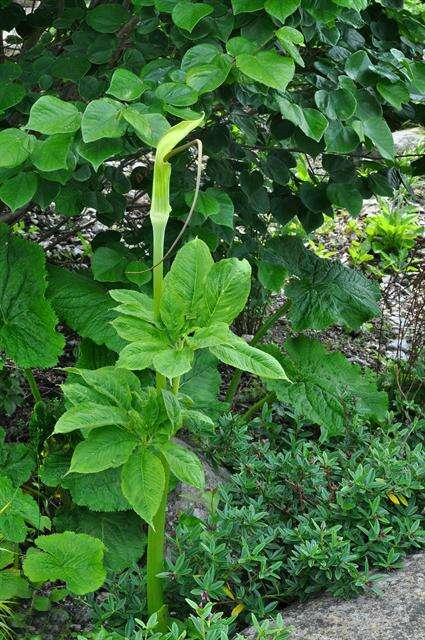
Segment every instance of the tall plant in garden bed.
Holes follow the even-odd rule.
[[[275,1],[271,0],[211,0],[207,3],[167,0],[115,2],[71,0],[59,3],[46,0],[26,12],[16,3],[3,1],[0,19],[4,37],[0,68],[0,199],[5,208],[0,218],[0,351],[25,372],[36,402],[42,398],[31,370],[56,366],[66,343],[56,327],[58,319],[80,337],[80,354],[63,387],[66,409],[55,425],[56,436],[44,442],[52,423],[39,417],[48,407],[38,404],[33,420],[43,434],[36,447],[43,487],[64,499],[54,520],[56,528],[66,533],[38,539],[23,565],[26,574],[35,582],[61,577],[63,557],[68,560],[67,587],[79,593],[97,588],[103,581],[102,555],[108,569],[116,572],[142,557],[145,545],[140,518],[148,523],[148,609],[160,613],[160,625],[165,627],[161,580],[168,474],[201,487],[203,467],[193,452],[172,440],[180,428],[194,429],[217,418],[224,405],[216,400],[220,383],[217,360],[236,368],[226,399],[233,400],[242,370],[266,378],[269,393],[303,413],[304,389],[317,386],[326,369],[315,341],[299,339],[283,358],[275,346],[258,347],[275,321],[285,314],[295,332],[324,329],[334,324],[353,330],[378,313],[379,289],[359,273],[311,253],[286,225],[297,217],[299,235],[311,233],[322,224],[324,216],[342,208],[358,216],[365,198],[390,195],[404,179],[390,132],[405,123],[424,123],[425,64],[422,59],[423,24],[396,0]],[[42,248],[15,234],[12,225],[30,213],[41,225],[44,212],[59,219],[43,232],[43,239],[54,249],[57,233],[79,234],[88,213],[106,227],[91,240],[89,269],[73,271],[46,262]],[[364,381],[338,358],[329,359],[348,379],[338,389],[338,403],[327,386],[324,402],[305,411],[329,439],[357,406],[371,420],[382,420],[386,402]],[[24,479],[3,477],[0,532],[15,545],[23,542],[27,533],[50,525],[26,493],[34,459]],[[283,287],[286,301],[261,327],[249,345],[228,328],[247,304],[263,303]],[[203,151],[198,141],[198,172],[191,169],[194,145],[186,137],[202,123]],[[20,496],[14,512],[22,535],[10,539],[10,496]],[[424,172],[423,158],[411,162],[412,174]],[[18,580],[8,597],[20,596],[26,590]],[[281,363],[288,364],[295,385],[287,381]],[[144,205],[143,195],[151,195],[150,213]],[[327,405],[332,407],[332,425],[328,421]]]

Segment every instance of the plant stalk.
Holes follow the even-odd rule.
[[[42,398],[40,390],[31,369],[27,368],[28,369],[24,369],[24,374],[25,376],[31,391],[33,397],[36,402],[42,402]]]
[[[240,416],[240,420],[242,423],[247,421],[251,419],[263,406],[263,405],[267,403],[275,400],[276,396],[274,391],[272,391],[252,405],[245,413]]]

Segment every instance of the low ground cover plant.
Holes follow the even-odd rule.
[[[137,637],[232,637],[253,611],[259,638],[271,633],[263,621],[282,603],[331,586],[334,594],[350,594],[373,580],[369,568],[396,567],[405,550],[424,544],[416,498],[422,487],[423,461],[418,420],[396,429],[386,395],[372,371],[353,366],[342,354],[325,351],[317,332],[336,326],[353,332],[379,314],[379,284],[321,250],[313,251],[311,234],[341,209],[357,217],[366,198],[387,196],[425,169],[419,152],[410,163],[396,153],[391,132],[403,125],[424,123],[425,64],[421,53],[425,30],[421,14],[397,1],[335,0],[331,2],[255,0],[194,2],[165,0],[39,2],[32,5],[5,0],[1,3],[0,95],[0,351],[8,366],[19,374],[6,388],[4,407],[9,414],[21,400],[16,380],[25,380],[33,399],[31,415],[22,418],[23,435],[8,429],[0,447],[0,600],[29,601],[31,610],[46,611],[72,594],[86,597],[137,565],[137,611],[106,619],[117,633]],[[178,480],[203,491],[205,450],[233,469],[236,475],[218,497],[207,525],[182,515],[166,565],[164,559],[167,500]],[[368,226],[374,251],[387,253],[389,237],[397,250],[410,249],[417,232],[415,221],[384,216]],[[240,417],[236,401],[243,371],[265,392]],[[96,227],[77,259],[64,258],[60,244]],[[283,345],[270,343],[269,332],[283,316],[291,328]],[[213,444],[224,435],[242,447],[235,460]],[[52,398],[39,383],[46,369],[62,390]],[[286,640],[289,632],[278,617],[275,635]],[[94,637],[109,637],[100,617]],[[268,409],[273,403],[282,420],[276,424]],[[284,295],[268,314],[274,292]],[[245,427],[263,409],[261,423]],[[200,457],[185,441],[198,445]]]

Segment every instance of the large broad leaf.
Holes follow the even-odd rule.
[[[75,105],[70,102],[66,102],[54,96],[42,96],[31,106],[29,121],[26,127],[30,130],[36,131],[48,135],[71,133],[77,131],[80,127],[81,119],[81,115]]]
[[[0,199],[14,212],[31,201],[37,191],[38,181],[37,173],[32,172],[20,172],[20,173],[2,184],[0,188]]]
[[[172,21],[180,28],[192,32],[196,25],[205,17],[213,12],[213,7],[210,5],[202,3],[195,3],[184,0],[182,0],[175,5],[172,11]]]
[[[99,283],[95,282],[88,277],[53,266],[49,268],[49,282],[48,295],[56,312],[65,323],[83,337],[89,338],[97,344],[104,344],[114,351],[119,351],[123,343],[110,323],[116,316],[114,309],[115,304],[108,294],[106,289]]]
[[[179,333],[186,324],[190,326],[195,324],[201,310],[203,297],[205,293],[205,281],[208,273],[213,265],[213,260],[208,247],[201,239],[194,239],[186,244],[178,252],[170,270],[164,280],[164,284],[160,307],[161,318],[165,325],[170,331]]]
[[[71,474],[66,476],[61,483],[62,487],[69,490],[76,505],[88,507],[92,511],[112,512],[119,511],[126,511],[131,508],[129,502],[124,496],[121,489],[121,468],[111,468],[99,473],[91,474]],[[70,465],[68,460],[67,467]]]
[[[161,446],[161,450],[167,461],[173,474],[181,481],[186,483],[199,489],[203,489],[205,482],[204,469],[202,463],[195,453],[189,449],[176,442],[170,441]]]
[[[247,76],[267,86],[283,91],[285,90],[288,84],[292,80],[295,70],[295,65],[291,58],[281,56],[275,51],[260,51],[254,55],[248,54],[241,54],[236,57],[236,65]]]
[[[55,426],[55,433],[66,433],[80,429],[94,429],[105,426],[116,425],[125,425],[128,421],[128,416],[126,411],[120,408],[106,405],[100,405],[93,402],[83,402],[72,407],[61,416]]]
[[[286,18],[292,14],[296,11],[300,4],[300,0],[265,0],[264,8],[270,15],[276,18],[282,22],[285,22]]]
[[[31,151],[33,144],[33,139],[25,132],[15,128],[0,130],[0,168],[12,168],[20,165],[27,159]]]
[[[81,384],[69,383],[62,386],[66,398],[73,404],[78,406],[82,401],[94,402],[102,405],[120,407],[126,410],[130,409],[132,404],[132,392],[140,392],[140,383],[137,377],[133,374],[127,371],[110,366],[106,366],[95,370],[71,368],[67,370],[72,373],[72,380],[74,380],[74,376],[80,376],[85,386]],[[77,385],[81,390],[75,395],[70,388],[75,388]]]
[[[151,366],[155,357],[169,348],[165,333],[157,328],[148,324],[138,318],[124,317],[114,321],[114,326],[117,330],[120,336],[131,341],[120,353],[117,366],[132,370],[142,370]]]
[[[86,17],[87,24],[93,29],[98,32],[107,34],[117,32],[131,17],[130,13],[122,6],[118,4],[107,3],[98,6],[88,11]]]
[[[146,545],[146,536],[142,530],[142,523],[140,519],[134,512],[106,513],[95,513],[83,508],[75,508],[69,511],[60,512],[54,521],[56,528],[62,531],[69,530],[90,535],[101,540],[105,546],[105,554],[104,558],[106,570],[119,572],[133,565],[143,555]]]
[[[13,485],[9,477],[2,475],[0,478],[0,535],[5,539],[14,542],[22,542],[26,539],[28,528],[27,524],[31,525],[32,527],[42,529],[49,525],[49,519],[40,515],[39,509],[37,503],[32,497]]]
[[[87,143],[93,142],[105,138],[120,138],[126,130],[126,123],[121,114],[123,107],[122,103],[106,98],[91,101],[87,106],[82,118],[81,126],[83,141]]]
[[[224,363],[239,369],[259,376],[264,378],[277,379],[287,379],[285,372],[280,364],[275,358],[261,350],[253,347],[248,344],[242,339],[232,334],[228,344],[212,347],[210,349],[211,353]]]
[[[112,76],[110,84],[107,93],[121,100],[128,101],[133,101],[139,98],[141,94],[145,91],[146,87],[145,83],[135,74],[129,70],[120,68],[115,70]]]
[[[370,369],[363,375],[359,366],[352,364],[340,353],[328,353],[319,341],[300,336],[287,341],[284,346],[287,355],[283,355],[282,362],[293,384],[282,381],[267,381],[268,388],[275,391],[279,400],[291,406],[300,417],[307,421],[314,422],[322,427],[322,437],[341,435],[354,413],[369,419],[381,420],[385,418],[388,405],[386,394],[377,390],[375,378]]]
[[[38,141],[31,155],[31,161],[38,170],[42,171],[54,171],[62,169],[67,169],[67,160],[73,136],[72,134],[56,134],[47,138],[43,141]]]
[[[203,324],[210,324],[219,322],[223,322],[229,324],[236,318],[245,306],[247,300],[249,295],[251,284],[251,268],[247,260],[239,260],[236,258],[232,258],[222,260],[212,266],[205,280],[203,294],[203,307],[201,315]]]
[[[375,116],[367,119],[363,121],[363,127],[365,135],[372,140],[372,141],[376,146],[382,157],[390,160],[394,159],[394,155],[395,151],[392,133],[385,120],[381,117]]]
[[[115,301],[121,303],[116,309],[116,311],[124,315],[133,316],[152,324],[154,323],[154,310],[153,299],[145,294],[130,290],[117,289],[109,291],[109,294]]]
[[[133,453],[129,460],[124,466],[122,472],[122,491],[136,513],[149,524],[153,525],[153,519],[159,508],[162,499],[165,486],[165,472],[161,459],[150,449],[144,448]]]
[[[156,147],[164,134],[170,129],[170,125],[164,116],[158,113],[144,113],[140,112],[134,107],[128,106],[123,112],[123,116],[128,123],[134,128],[137,135],[142,141],[151,146]]]
[[[86,534],[80,534],[68,532],[46,536],[40,536],[35,541],[37,548],[29,548],[23,563],[23,569],[26,576],[33,582],[55,581],[60,580],[65,581],[68,589],[74,593],[81,595],[97,590],[103,583],[106,577],[106,573],[103,565],[104,545],[101,541]]]
[[[10,230],[6,225],[0,225],[0,270],[2,274],[0,289],[0,348],[21,367],[50,367],[55,365],[64,345],[64,338],[55,331],[56,317],[51,306],[44,298],[46,289],[44,255],[41,248],[22,239],[11,235]]]
[[[22,443],[4,443],[5,433],[4,429],[0,428],[0,474],[8,477],[16,487],[25,483],[30,477],[35,465],[35,459],[30,449]]]
[[[71,461],[70,472],[87,473],[95,473],[113,467],[119,467],[127,461],[138,442],[137,438],[127,431],[120,429],[115,426],[108,426],[91,431],[87,438],[76,446]]]
[[[378,286],[358,272],[344,266],[338,262],[320,258],[304,248],[302,241],[294,237],[287,237],[274,240],[272,245],[293,277],[285,287],[286,294],[291,302],[288,316],[292,323],[294,330],[298,331],[309,328],[320,330],[334,324],[355,328],[379,313],[377,302],[380,296]]]
[[[186,346],[181,349],[173,348],[169,348],[153,356],[153,365],[154,369],[166,377],[172,379],[170,378],[178,377],[189,371],[192,365],[194,354],[192,350]]]

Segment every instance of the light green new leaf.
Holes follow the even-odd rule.
[[[180,28],[188,31],[191,33],[197,24],[205,17],[213,12],[214,8],[210,5],[202,3],[191,2],[184,0],[182,0],[175,5],[172,11],[172,21]]]
[[[12,542],[22,542],[26,539],[28,528],[27,523],[36,528],[41,524],[41,529],[48,525],[49,519],[41,517],[37,503],[31,496],[12,484],[12,481],[7,477],[1,474],[0,479],[0,534],[3,538]]]
[[[77,145],[77,150],[80,156],[87,160],[93,167],[96,172],[103,162],[108,159],[123,152],[124,146],[121,139],[105,138],[86,144],[82,141]]]
[[[121,351],[117,362],[117,366],[122,368],[136,371],[145,369],[151,366],[156,355],[163,352],[168,349],[168,344],[165,342],[163,334],[153,327],[150,327],[151,330],[145,332],[145,338],[141,341],[132,342],[126,346]]]
[[[89,143],[104,138],[120,138],[124,133],[127,125],[123,117],[123,104],[108,98],[93,100],[88,104],[84,112],[81,123],[82,136],[85,143]]]
[[[159,344],[161,344],[161,348],[167,348],[169,345],[166,336],[163,331],[145,321],[146,320],[131,316],[120,316],[112,322],[113,325],[119,335],[128,342],[145,341],[148,343],[153,340]]]
[[[0,293],[0,348],[21,367],[50,367],[56,364],[64,345],[64,337],[55,331],[57,319],[50,304],[45,298],[46,283],[44,255],[40,247],[10,233],[10,229],[5,225],[0,225],[0,270],[2,274],[2,283]]]
[[[186,79],[186,83],[195,91],[200,95],[214,91],[224,83],[229,75],[233,65],[231,57],[223,54],[217,56],[210,62],[201,64],[193,65],[187,70]]]
[[[278,399],[293,408],[298,416],[305,420],[318,424],[322,427],[322,437],[341,435],[345,430],[347,420],[351,420],[353,412],[368,419],[383,420],[387,411],[388,401],[386,394],[377,390],[375,377],[369,369],[364,375],[359,366],[351,363],[339,352],[328,353],[320,342],[301,336],[287,341],[284,347],[288,355],[283,357],[282,362],[293,384],[289,384],[285,381],[267,381],[267,387],[276,392]]]
[[[328,126],[328,122],[321,112],[315,109],[307,108],[303,108],[296,104],[290,102],[284,98],[279,97],[278,100],[280,110],[284,119],[288,120],[297,126],[309,137],[317,141],[320,141]]]
[[[223,322],[229,324],[236,318],[245,306],[250,291],[251,283],[251,268],[247,260],[239,260],[235,258],[231,258],[222,260],[214,264],[210,270],[205,281],[203,295],[202,324],[209,324]]]
[[[14,177],[9,179],[2,184],[0,188],[0,198],[11,210],[13,212],[30,202],[37,190],[38,182],[37,174],[33,172],[22,172]]]
[[[240,13],[254,12],[259,10],[263,8],[264,4],[264,0],[231,0],[233,12],[236,15]]]
[[[48,135],[72,133],[80,129],[81,115],[75,105],[70,102],[67,102],[53,96],[42,96],[31,107],[29,119],[27,126],[28,129]]]
[[[284,23],[287,17],[294,13],[300,5],[301,0],[266,0],[264,7],[267,12],[271,15],[279,20]]]
[[[170,130],[170,126],[167,120],[162,114],[150,113],[143,113],[128,105],[123,111],[123,116],[128,123],[134,128],[136,133],[141,140],[150,146],[155,147],[165,134]]]
[[[95,396],[86,396],[86,400],[101,404],[118,406],[128,410],[131,408],[132,397],[132,393],[140,391],[140,383],[137,377],[130,372],[119,369],[113,366],[104,366],[95,370],[79,368],[68,368],[68,371],[81,377],[86,385],[85,390]]]
[[[169,379],[180,376],[189,371],[190,371],[194,355],[192,349],[185,347],[181,349],[168,348],[154,355],[153,360],[153,368]]]
[[[83,508],[74,508],[70,510],[62,511],[55,519],[55,527],[61,531],[74,531],[78,533],[84,533],[99,539],[105,544],[105,553],[104,560],[106,569],[115,572],[120,572],[131,566],[141,558],[146,546],[146,536],[142,530],[142,523],[140,519],[135,513],[130,511],[118,513],[96,513]]]
[[[60,580],[65,581],[68,589],[77,595],[81,595],[95,591],[102,585],[106,577],[106,573],[103,566],[104,544],[99,540],[90,536],[67,531],[63,533],[37,537],[35,544],[38,548],[29,548],[23,563],[23,570],[26,576],[33,582],[55,581]]]
[[[145,83],[135,74],[127,69],[120,68],[114,70],[107,93],[120,100],[129,101],[137,100],[146,89]]]
[[[155,92],[156,97],[166,103],[172,105],[179,107],[183,107],[192,105],[196,103],[198,99],[198,94],[192,88],[185,84],[174,82],[167,82],[158,86]]]
[[[279,90],[284,91],[294,75],[295,67],[293,60],[290,58],[281,56],[275,51],[260,51],[254,55],[248,54],[242,54],[236,57],[236,66],[247,76],[265,85]]]
[[[126,462],[139,441],[129,432],[114,426],[109,426],[100,428],[90,432],[86,440],[79,443],[76,447],[73,454],[70,467],[69,472],[86,473],[96,473],[112,467],[118,467]]]
[[[67,169],[67,159],[74,134],[57,134],[47,138],[42,141],[37,141],[34,149],[31,154],[31,161],[35,167],[41,171],[54,171],[62,169]]]
[[[203,297],[205,293],[205,282],[207,275],[214,263],[208,246],[201,240],[197,238],[185,244],[178,252],[170,269],[165,278],[160,306],[160,313],[162,321],[169,330],[178,333],[187,322],[189,326],[195,324],[201,310]]]
[[[159,508],[163,496],[165,485],[165,473],[162,461],[155,452],[150,449],[144,448],[134,452],[124,466],[122,470],[122,490],[124,495],[136,513],[151,526],[153,525],[153,519]]]
[[[80,429],[94,429],[100,427],[112,425],[126,425],[129,419],[127,412],[123,409],[109,405],[102,405],[91,402],[83,402],[72,407],[61,416],[55,426],[54,433],[66,433]]]
[[[286,51],[301,67],[305,67],[305,64],[300,54],[296,45],[304,46],[304,37],[302,33],[296,29],[289,27],[281,27],[276,33],[277,38],[282,46]]]
[[[109,291],[109,295],[117,302],[121,303],[116,309],[116,311],[124,315],[133,316],[152,324],[154,323],[154,307],[152,298],[151,298],[145,294],[131,290],[117,289]]]
[[[198,349],[207,348],[225,343],[229,341],[233,335],[230,330],[227,323],[223,322],[217,322],[205,327],[196,329],[194,332],[192,337],[188,338],[189,345],[194,349]]]
[[[255,348],[246,343],[243,339],[233,335],[231,341],[225,345],[210,347],[211,353],[224,363],[239,369],[259,376],[264,378],[277,379],[287,379],[285,372],[279,362],[269,354],[261,350]]]
[[[363,120],[363,126],[364,132],[367,137],[371,139],[384,159],[393,160],[395,151],[392,133],[385,120],[381,117],[376,116]]]
[[[181,481],[201,490],[204,489],[205,479],[204,469],[202,463],[196,454],[189,449],[176,442],[170,441],[161,445],[161,452],[165,457],[173,474]]]
[[[31,152],[34,140],[25,132],[15,128],[10,128],[0,131],[0,168],[13,168],[20,165],[27,159]]]

